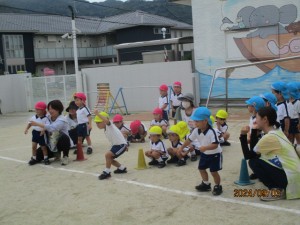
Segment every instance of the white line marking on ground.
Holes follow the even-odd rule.
[[[123,182],[134,185],[148,188],[155,189],[176,194],[197,197],[200,198],[205,198],[210,200],[236,204],[249,206],[259,208],[274,210],[282,212],[287,212],[295,214],[300,215],[300,210],[294,209],[285,208],[277,206],[270,205],[258,203],[248,202],[217,196],[212,196],[202,195],[196,192],[187,191],[183,191],[164,187],[135,181],[124,179],[112,178],[116,181]],[[68,169],[61,167],[57,168],[57,167],[50,166],[39,164],[39,166],[40,166],[51,169],[68,172],[75,173],[90,175],[95,176],[99,176],[99,174],[82,171],[73,169]],[[25,164],[27,164],[27,162],[22,160],[15,159],[13,158],[0,156],[0,159],[17,162]]]

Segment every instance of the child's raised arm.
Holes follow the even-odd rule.
[[[94,112],[95,116],[97,116],[101,118],[105,124],[110,125],[111,124],[109,119],[108,118],[101,115],[97,109],[95,109]]]

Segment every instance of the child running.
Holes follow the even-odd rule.
[[[77,92],[74,96],[75,104],[79,107],[76,112],[77,116],[78,125],[76,126],[78,136],[77,149],[82,151],[83,138],[86,138],[88,144],[87,153],[88,154],[92,154],[93,151],[90,136],[90,132],[92,128],[92,119],[91,114],[89,109],[85,104],[86,100],[86,96],[85,94],[81,92]],[[73,153],[76,154],[76,151]]]
[[[106,167],[103,172],[99,177],[100,181],[101,180],[107,179],[111,177],[111,165],[112,165],[118,168],[114,171],[114,173],[117,174],[127,173],[127,168],[119,163],[116,159],[117,158],[122,155],[125,151],[128,151],[127,141],[124,137],[120,130],[112,123],[111,123],[109,119],[109,115],[105,112],[100,112],[97,110],[94,111],[95,116],[94,120],[96,123],[98,128],[100,129],[104,129],[104,132],[107,138],[111,144],[112,146],[110,150],[105,153],[106,165]]]
[[[50,162],[48,156],[48,152],[46,144],[47,142],[47,136],[44,129],[37,126],[32,126],[32,156],[29,162],[28,163],[29,165],[33,165],[37,163],[38,162],[36,157],[37,151],[37,145],[39,144],[42,150],[44,158],[44,164],[49,166]],[[47,106],[45,102],[40,102],[35,103],[35,109],[36,115],[32,116],[31,120],[29,121],[34,121],[38,123],[46,124],[50,124],[49,120],[46,116],[46,110]],[[31,126],[30,122],[27,125],[24,133],[27,134],[29,129]]]
[[[208,174],[206,170],[209,168],[214,180],[215,184],[212,193],[214,195],[220,195],[222,192],[221,179],[218,171],[222,169],[222,148],[220,147],[216,132],[212,127],[212,123],[210,119],[211,113],[208,108],[204,107],[198,107],[194,113],[191,118],[195,122],[196,130],[195,128],[188,138],[180,148],[182,150],[190,144],[194,140],[198,139],[201,145],[199,149],[201,153],[198,169],[202,178],[202,183],[195,187],[197,191],[204,192],[211,191],[211,183],[210,185]]]

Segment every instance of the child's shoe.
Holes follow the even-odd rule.
[[[191,161],[197,161],[197,155],[191,155]]]
[[[164,168],[166,165],[165,161],[160,162],[158,164],[158,168]]]
[[[230,145],[232,144],[227,141],[222,142],[224,143],[220,143],[220,146],[232,146]]]
[[[111,174],[110,173],[106,173],[104,170],[103,173],[98,177],[100,181],[101,180],[107,179],[111,177]]]
[[[170,159],[168,160],[167,161],[168,164],[173,164],[178,162],[178,158],[175,156]]]
[[[64,156],[61,160],[61,165],[68,165],[69,161],[69,158],[66,156]]]
[[[122,170],[118,168],[115,170],[114,171],[115,174],[118,174],[127,173],[127,168],[126,167]]]
[[[30,165],[34,165],[38,163],[38,161],[31,157],[30,161],[27,163]]]
[[[87,154],[92,154],[93,150],[91,147],[88,147],[87,150]]]
[[[182,166],[186,165],[186,161],[184,160],[178,160],[177,164],[175,165],[179,167]]]
[[[202,183],[197,186],[195,186],[195,189],[201,192],[206,192],[211,191],[211,184],[205,184],[202,180]]]
[[[147,164],[149,165],[158,165],[158,161],[154,159],[152,161]]]
[[[213,195],[220,195],[223,191],[222,190],[222,186],[220,185],[215,185],[212,192]]]
[[[44,159],[44,164],[46,165],[50,165],[50,161],[49,158],[45,158],[47,159]]]

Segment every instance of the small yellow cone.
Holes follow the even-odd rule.
[[[144,153],[143,149],[139,149],[138,156],[138,160],[137,167],[134,169],[143,170],[141,169],[146,169],[149,167],[146,165]]]

